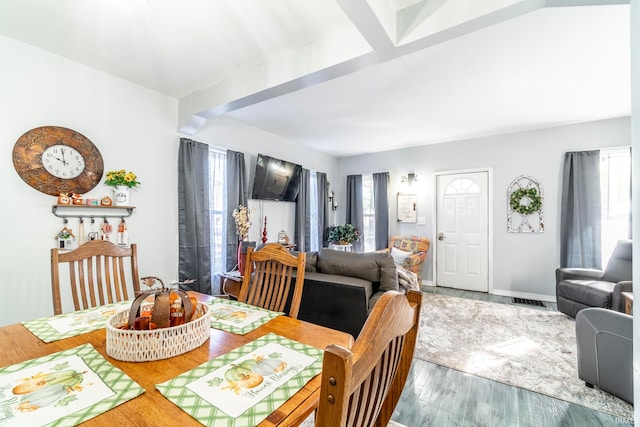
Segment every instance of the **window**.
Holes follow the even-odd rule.
[[[319,217],[319,205],[318,184],[316,171],[310,171],[309,188],[309,200],[310,218],[316,221]],[[314,221],[311,221],[312,226],[310,228],[310,251],[319,251],[322,246],[322,237],[319,232],[319,227],[313,226]]]
[[[480,194],[480,190],[477,184],[473,181],[467,178],[463,178],[452,181],[445,189],[443,194],[448,195],[473,194]]]
[[[373,174],[362,174],[362,181],[363,213],[363,230],[361,230],[361,239],[363,240],[364,248],[363,247],[364,252],[376,251],[375,238],[375,203],[373,179]]]
[[[226,271],[226,228],[227,230],[226,218],[226,151],[210,148],[209,151],[209,186],[210,201],[209,212],[210,210],[211,238],[210,244],[211,252],[211,263],[212,285],[217,275]]]
[[[602,266],[605,267],[618,240],[629,238],[630,234],[629,225],[630,225],[631,193],[630,183],[631,175],[631,154],[629,148],[617,148],[615,149],[604,149],[600,151],[600,166],[601,210]]]

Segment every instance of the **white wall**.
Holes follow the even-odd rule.
[[[62,220],[51,215],[51,206],[56,203],[56,198],[34,190],[21,180],[13,168],[12,153],[14,144],[23,133],[35,127],[53,125],[71,128],[88,137],[100,149],[106,170],[125,169],[135,171],[143,185],[132,193],[132,204],[138,208],[127,222],[131,241],[139,246],[139,267],[141,275],[156,275],[168,281],[175,280],[178,274],[177,225],[177,155],[180,136],[177,132],[177,100],[11,39],[0,36],[0,55],[6,59],[0,69],[1,120],[0,133],[0,181],[5,189],[0,218],[5,230],[5,243],[0,245],[0,287],[9,303],[0,310],[0,326],[52,314],[50,279],[50,249],[55,246],[54,237],[63,226]],[[336,173],[336,160],[332,157],[321,154],[230,119],[220,118],[210,122],[193,139],[244,152],[251,189],[257,153],[262,153],[301,164],[306,168],[326,172],[331,180]],[[278,231],[284,229],[293,237],[293,203],[263,202],[263,213],[269,217],[268,237],[272,241],[276,239]],[[98,198],[111,194],[110,187],[100,184],[84,197]],[[257,220],[250,237],[256,241],[261,237]],[[70,220],[69,227],[77,231],[78,220]],[[71,309],[64,302],[63,309]]]
[[[579,150],[630,145],[630,122],[629,118],[614,119],[483,138],[338,159],[340,189],[345,188],[347,175],[353,174],[390,171],[390,210],[391,234],[413,234],[427,237],[433,242],[433,208],[434,172],[441,171],[480,168],[491,168],[493,172],[493,267],[493,293],[509,295],[516,294],[531,298],[555,299],[555,270],[559,261],[559,227],[561,171],[564,152]],[[545,232],[541,234],[527,234],[507,233],[507,188],[511,181],[522,174],[530,175],[541,182],[544,193]],[[400,176],[415,172],[420,180],[411,187],[418,196],[417,205],[418,217],[425,217],[426,225],[396,223],[396,193],[407,189],[400,184]],[[425,264],[424,280],[430,281],[433,277],[431,248]],[[345,205],[343,190],[340,194],[341,206]],[[344,220],[344,210],[340,209],[340,222]]]
[[[244,153],[247,175],[248,193],[251,198],[257,155],[259,153],[299,164],[304,168],[326,173],[333,189],[337,166],[337,161],[334,157],[318,152],[275,135],[257,129],[230,118],[224,117],[218,117],[211,120],[195,135],[188,138],[220,148],[228,148]],[[291,202],[284,202],[249,200],[249,208],[255,208],[249,235],[249,240],[261,243],[264,217],[267,216],[267,238],[269,242],[277,241],[278,232],[284,230],[293,241],[295,221],[294,210],[295,204]]]
[[[632,0],[630,8],[631,12],[630,21],[636,25],[631,25],[631,91],[632,103],[631,108],[632,114],[631,123],[633,171],[640,171],[640,158],[638,154],[640,150],[640,28],[638,24],[640,20],[640,0]],[[634,334],[633,352],[634,356],[634,397],[634,403],[638,403],[638,396],[640,396],[640,316],[634,316],[633,326]],[[633,209],[633,236],[640,236],[640,178],[638,173],[634,173],[632,179],[633,193],[632,197]],[[640,405],[634,404],[634,415],[635,425],[640,425]],[[640,283],[640,269],[633,268],[633,278],[635,283]],[[633,244],[633,252],[637,254],[640,252],[640,242],[636,239]],[[639,303],[635,303],[634,312],[638,310]],[[635,261],[634,266],[639,265]],[[634,296],[638,292],[634,290]]]
[[[138,243],[140,255],[139,264],[141,274],[154,275],[170,280],[177,278],[177,131],[177,101],[173,99],[8,38],[0,37],[0,56],[4,58],[0,73],[0,142],[0,181],[4,190],[0,218],[5,237],[0,245],[0,286],[5,302],[0,313],[0,326],[52,314],[50,275],[50,249],[55,246],[54,237],[63,226],[62,220],[53,216],[50,209],[56,198],[39,192],[25,184],[13,169],[12,152],[14,144],[23,133],[35,127],[53,125],[74,129],[89,138],[102,153],[105,170],[125,168],[138,174],[142,186],[132,194],[132,204],[138,208],[127,222],[132,242]],[[110,188],[101,183],[87,195],[97,199],[111,193]],[[70,220],[69,226],[77,232],[78,220]]]
[[[7,229],[5,243],[0,246],[0,276],[5,298],[12,303],[0,309],[0,326],[52,314],[50,282],[50,249],[55,246],[54,237],[63,226],[62,219],[52,216],[51,209],[57,198],[36,191],[21,180],[11,164],[13,145],[24,132],[39,126],[53,125],[71,128],[88,137],[100,149],[106,170],[125,169],[135,171],[143,185],[132,193],[132,204],[138,208],[127,222],[131,241],[139,245],[139,267],[141,275],[156,275],[168,281],[176,279],[178,273],[177,226],[177,157],[179,137],[177,130],[177,100],[11,39],[0,36],[0,55],[7,59],[0,68],[0,115],[2,122],[0,129],[0,181],[6,190],[0,213],[0,222]],[[193,139],[244,152],[251,187],[257,154],[262,153],[301,164],[306,168],[327,172],[330,180],[336,173],[335,159],[229,119],[220,118],[212,121]],[[264,202],[263,213],[269,218],[268,237],[272,242],[282,228],[293,236],[293,203]],[[98,198],[111,194],[110,187],[100,184],[84,197]],[[252,230],[251,239],[258,240],[261,234],[257,221]],[[70,220],[69,226],[77,232],[78,220]]]

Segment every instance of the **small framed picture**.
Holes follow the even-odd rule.
[[[414,194],[406,194],[398,193],[397,198],[397,221],[407,223],[417,223],[417,196]]]

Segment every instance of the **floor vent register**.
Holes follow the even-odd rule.
[[[536,306],[545,307],[545,306],[544,302],[537,300],[518,298],[514,297],[513,299],[513,303],[517,304],[530,305]]]

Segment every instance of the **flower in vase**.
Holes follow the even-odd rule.
[[[136,174],[131,171],[128,172],[124,170],[112,171],[107,171],[106,176],[105,184],[111,186],[126,186],[132,188],[140,184],[137,178]]]
[[[250,221],[253,210],[250,210],[248,207],[241,205],[233,211],[233,217],[235,221],[236,227],[236,232],[240,240],[247,240],[248,238],[249,230],[251,226],[251,221]]]

